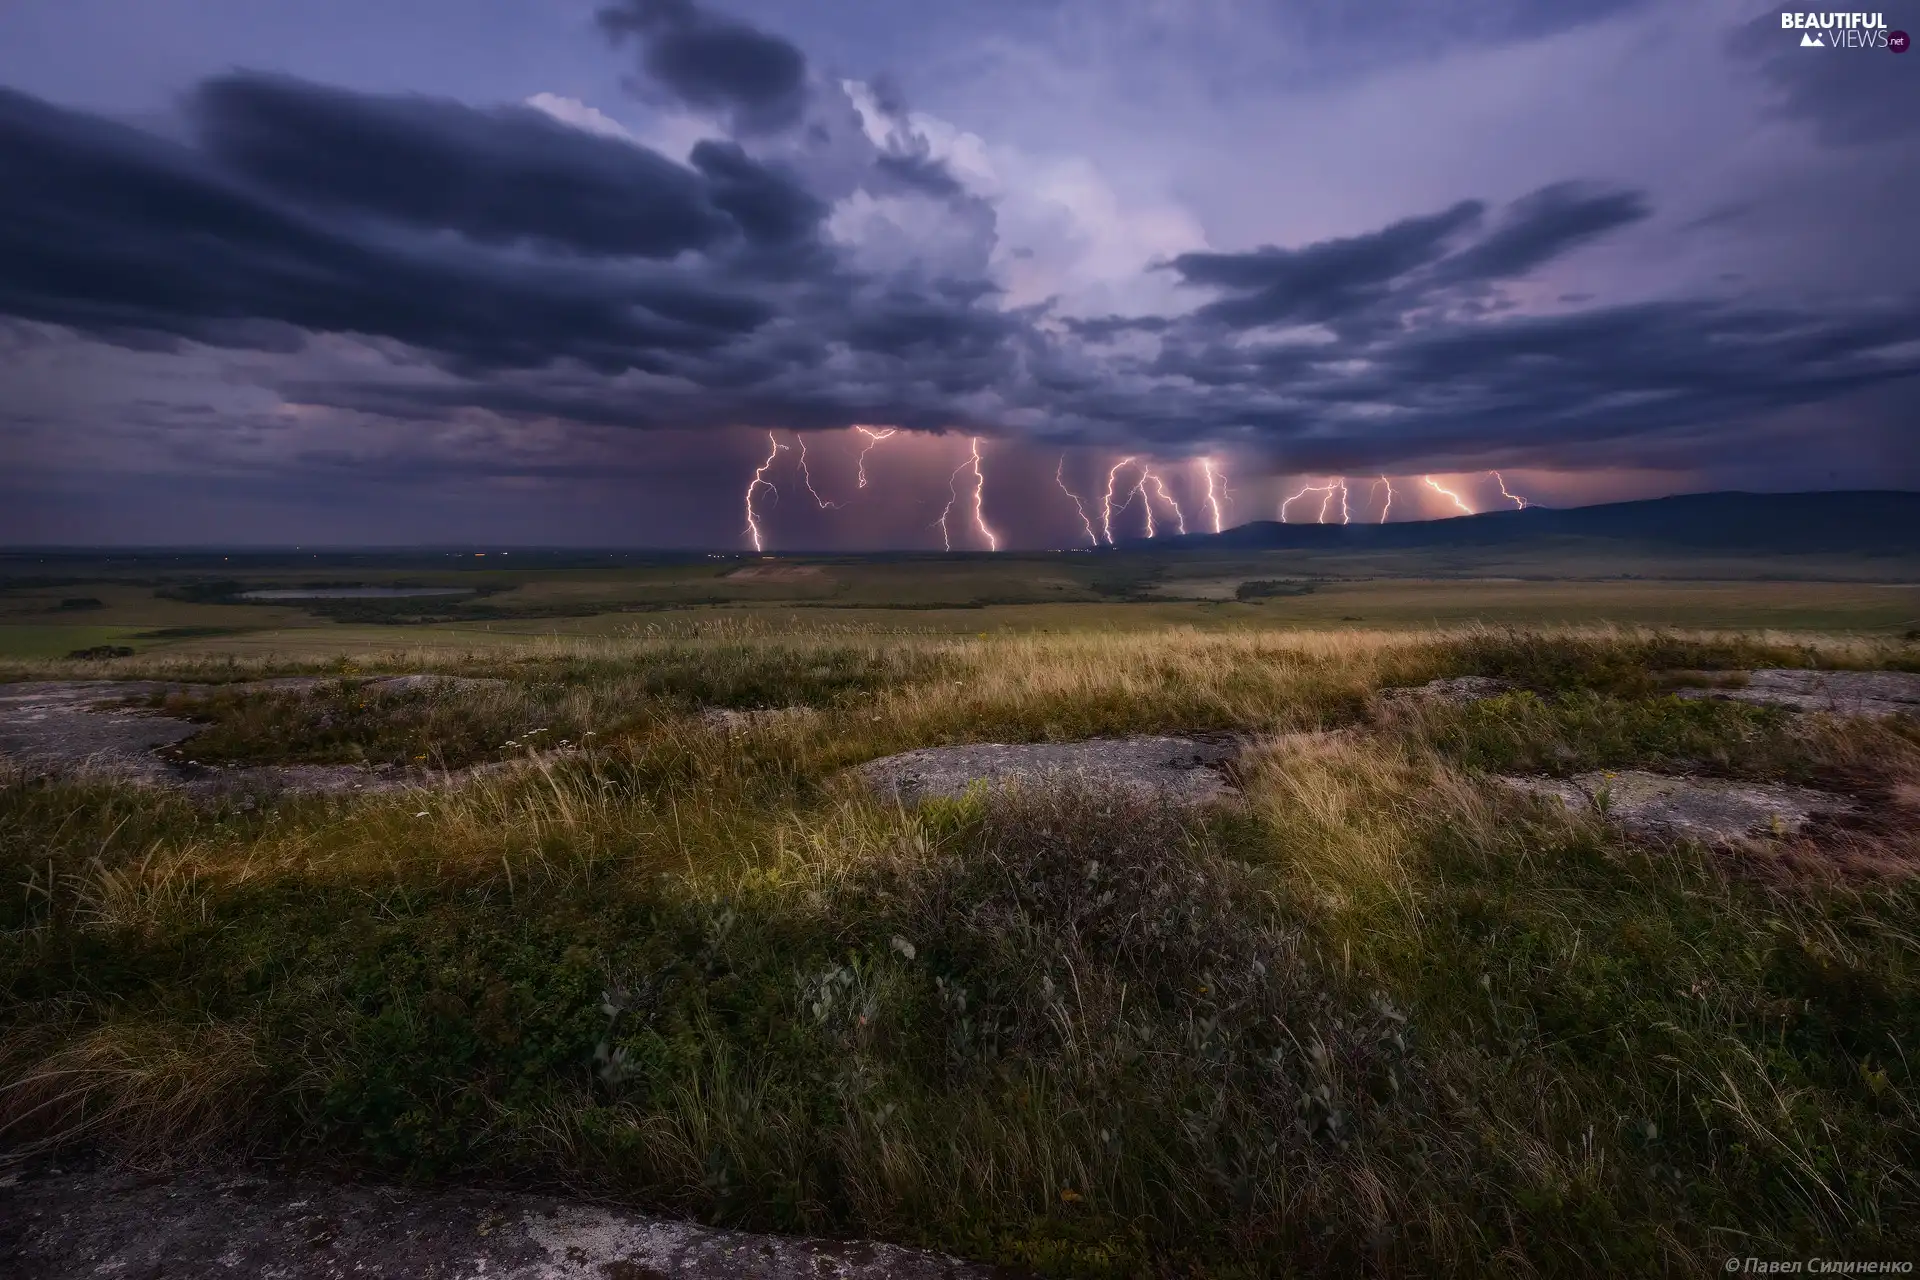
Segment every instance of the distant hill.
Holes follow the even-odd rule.
[[[1773,494],[1717,492],[1569,508],[1533,507],[1443,519],[1377,524],[1332,525],[1255,521],[1216,533],[1129,541],[1130,548],[1275,548],[1377,550],[1453,547],[1488,547],[1563,539],[1604,540],[1652,548],[1756,554],[1841,554],[1892,555],[1920,553],[1920,493],[1900,491],[1827,491]]]

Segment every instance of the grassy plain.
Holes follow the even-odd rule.
[[[577,1190],[726,1223],[912,1241],[1053,1275],[1652,1274],[1717,1270],[1726,1257],[1912,1257],[1920,1248],[1920,890],[1919,729],[1909,723],[1799,722],[1778,711],[1669,697],[1677,675],[1775,664],[1920,668],[1913,588],[1852,583],[1318,581],[1312,593],[1244,604],[1150,598],[1168,579],[1063,556],[1019,573],[1068,579],[1087,600],[954,607],[1020,577],[997,565],[918,589],[925,608],[832,607],[775,599],[563,617],[527,611],[611,600],[606,571],[518,583],[519,615],[432,623],[288,617],[238,634],[172,636],[109,664],[14,657],[11,678],[115,674],[213,679],[303,669],[339,678],[317,695],[235,696],[206,712],[222,759],[517,759],[537,729],[570,750],[451,789],[237,807],[106,784],[9,777],[0,796],[0,1139],[14,1149],[89,1140],[151,1159],[256,1150],[395,1177],[502,1179]],[[912,746],[1235,729],[1265,742],[1240,766],[1245,808],[1186,816],[1109,794],[1064,791],[896,808],[851,783],[846,767]],[[1835,786],[1895,816],[1749,855],[1643,844],[1493,785],[1491,772],[1639,766]],[[1393,705],[1376,691],[1452,673],[1505,677],[1517,692],[1467,707]],[[370,699],[363,676],[427,668],[505,681],[465,693]],[[731,734],[699,714],[713,706],[805,708]],[[137,600],[113,602],[112,624],[157,631]],[[1195,582],[1242,573],[1207,563]]]
[[[1357,628],[1608,623],[1644,626],[1800,629],[1898,635],[1920,627],[1920,565],[1903,558],[1659,556],[1604,546],[1564,551],[1279,552],[1072,553],[935,557],[641,557],[521,553],[526,568],[507,569],[511,555],[67,557],[18,555],[0,564],[0,659],[53,657],[97,644],[127,645],[142,653],[277,655],[295,659],[414,646],[450,653],[487,651],[534,636],[627,638],[724,633],[954,634],[1109,629]],[[346,585],[461,586],[473,594],[457,598],[245,602],[239,590]],[[1301,593],[1248,601],[1233,598],[1240,583],[1274,579],[1297,580]],[[80,612],[62,606],[76,596],[98,604]]]

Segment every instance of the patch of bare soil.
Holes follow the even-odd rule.
[[[1046,785],[1068,779],[1148,794],[1185,807],[1234,800],[1239,794],[1224,768],[1239,756],[1242,744],[1228,737],[1132,737],[1067,743],[981,744],[920,749],[868,762],[858,772],[877,792],[910,804],[932,796],[958,797],[978,783],[991,787]]]
[[[283,1277],[289,1280],[415,1280],[487,1277],[497,1280],[832,1280],[990,1280],[995,1270],[885,1244],[782,1237],[720,1230],[554,1197],[476,1190],[439,1190],[339,1183],[275,1173],[146,1175],[99,1162],[68,1165],[45,1161],[0,1176],[0,1273],[18,1280],[78,1280],[82,1277]]]
[[[1830,671],[1779,669],[1762,669],[1745,673],[1746,684],[1735,687],[1692,688],[1675,691],[1682,698],[1730,700],[1803,711],[1882,718],[1903,714],[1920,715],[1920,673],[1888,671]]]

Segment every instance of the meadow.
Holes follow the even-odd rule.
[[[98,626],[238,629],[139,641],[136,657],[90,662],[16,649],[5,678],[326,676],[314,692],[239,692],[204,703],[202,745],[221,761],[524,762],[453,786],[245,806],[94,780],[8,776],[0,807],[0,1140],[14,1156],[86,1144],[148,1163],[267,1155],[361,1176],[554,1188],[730,1225],[899,1240],[1045,1275],[1652,1274],[1718,1269],[1727,1256],[1911,1258],[1920,1252],[1920,887],[1920,728],[1673,697],[1674,688],[1769,665],[1920,669],[1912,588],[1860,582],[1748,583],[1317,581],[1312,592],[1251,600],[1162,598],[1165,586],[1283,578],[1262,562],[1153,576],[1060,558],[1023,571],[981,565],[919,587],[916,609],[778,599],[546,617],[376,622],[263,606],[165,600],[166,617],[139,613],[136,584],[32,588],[104,599]],[[1254,743],[1234,770],[1245,804],[1191,813],[1072,785],[901,807],[858,786],[848,768],[913,746],[1232,730]],[[1889,816],[1742,852],[1646,842],[1495,785],[1493,774],[1637,767],[1830,786]],[[1469,673],[1509,681],[1512,691],[1469,705],[1387,701],[1380,690]],[[500,590],[588,604],[652,587],[599,570]],[[500,683],[374,698],[368,677],[427,669]],[[713,709],[786,709],[742,726],[716,722]],[[830,578],[747,585],[745,591],[832,590]],[[1054,589],[1085,599],[963,602]]]
[[[1920,628],[1920,559],[1907,555],[1740,555],[1674,552],[1597,539],[1556,544],[1382,551],[1286,550],[775,557],[566,553],[152,553],[120,555],[18,552],[0,555],[0,662],[58,659],[81,649],[116,645],[143,654],[302,662],[405,648],[457,655],[524,646],[532,638],[617,640],[751,634],[960,635],[1190,627],[1203,630],[1435,628],[1440,626],[1609,624],[1677,628],[1779,629],[1898,637]],[[460,597],[420,599],[246,600],[247,590],[323,589],[346,585],[464,589]],[[1280,585],[1265,595],[1241,589],[1262,582]]]

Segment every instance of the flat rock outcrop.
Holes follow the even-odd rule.
[[[1761,669],[1746,673],[1746,685],[1735,687],[1692,688],[1676,691],[1683,698],[1727,700],[1806,711],[1881,718],[1902,714],[1920,715],[1920,673],[1889,671],[1829,671],[1794,669]]]
[[[186,740],[199,728],[186,720],[161,715],[129,702],[169,692],[177,687],[161,682],[76,681],[0,684],[0,759],[31,771],[69,775],[92,775],[160,785],[173,780],[173,769],[153,751]]]
[[[425,1277],[486,1277],[492,1280],[822,1280],[989,1280],[994,1270],[886,1244],[762,1235],[722,1230],[559,1198],[499,1192],[350,1184],[282,1175],[183,1173],[154,1176],[103,1166],[72,1168],[43,1165],[0,1176],[0,1273],[44,1280],[174,1276],[295,1277],[322,1280],[418,1280]]]
[[[1239,755],[1240,745],[1232,739],[1145,736],[1064,743],[980,744],[920,749],[872,761],[858,769],[862,777],[881,794],[911,803],[933,796],[958,797],[978,783],[991,787],[1044,785],[1065,781],[1120,788],[1159,796],[1184,807],[1227,801],[1239,795],[1223,768]]]
[[[160,695],[208,696],[220,692],[306,692],[331,681],[316,677],[287,677],[222,685],[153,681],[79,681],[0,684],[0,761],[33,775],[90,778],[181,788],[207,796],[374,793],[434,785],[516,766],[513,760],[450,773],[382,766],[334,765],[207,766],[167,759],[157,751],[187,741],[201,726],[141,704]],[[496,686],[504,682],[434,675],[405,675],[368,680],[365,686],[383,694],[424,691],[452,693]]]
[[[1596,811],[1631,834],[1644,837],[1690,839],[1718,847],[1797,833],[1816,817],[1854,812],[1858,806],[1846,797],[1801,787],[1714,779],[1681,777],[1632,770],[1616,772],[1589,772],[1567,779],[1539,777],[1501,777],[1503,784],[1533,795],[1556,799],[1575,811]]]

